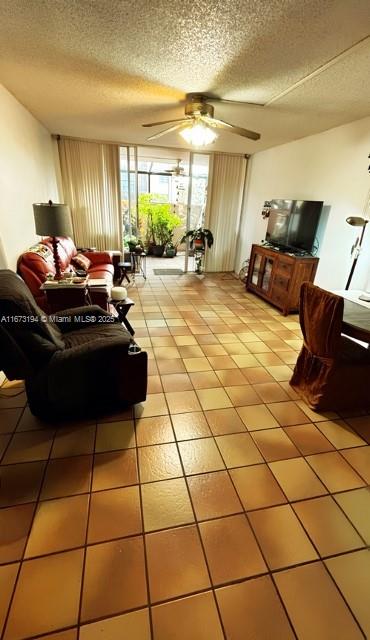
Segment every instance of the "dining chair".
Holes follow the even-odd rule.
[[[320,288],[312,283],[304,282],[300,288],[300,322],[304,342],[296,363],[290,385],[305,401],[313,410],[362,409],[370,408],[370,351],[354,341],[341,335],[344,303],[343,298]]]

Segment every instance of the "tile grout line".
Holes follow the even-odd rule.
[[[321,497],[331,497],[333,500],[333,495],[325,483],[321,479],[314,468],[312,468],[308,461],[306,461],[309,465],[313,473],[324,486],[327,489],[328,493],[321,496],[316,496],[308,498],[298,500],[294,501],[290,501],[287,496],[284,489],[277,478],[273,474],[287,500],[286,504],[290,506],[293,512],[294,513],[318,556],[317,560],[309,561],[309,563],[319,561],[325,565],[324,559],[327,559],[331,557],[337,557],[341,555],[346,555],[353,552],[363,550],[364,548],[368,548],[368,546],[362,535],[358,531],[354,524],[353,524],[345,513],[346,518],[350,524],[359,536],[363,542],[364,546],[349,550],[345,552],[339,552],[336,554],[329,554],[329,556],[322,556],[319,550],[300,517],[296,512],[292,505],[296,503],[315,499],[319,499]],[[248,515],[251,512],[262,510],[264,510],[263,508],[255,510],[250,510],[245,512],[246,516],[259,548],[265,561],[267,567],[270,568],[260,546],[258,539],[250,522]],[[238,496],[237,488],[234,483],[231,475],[224,459],[222,455],[222,451],[219,449],[217,439],[215,438],[216,445],[223,460],[231,481]],[[357,619],[352,610],[349,606],[341,591],[339,590],[348,607],[350,611],[356,622],[362,631],[360,624],[358,623]],[[255,443],[258,448],[268,467],[269,469],[269,461],[267,461],[263,453],[258,446],[258,443]],[[287,613],[286,607],[279,593],[279,597],[283,605],[286,612]],[[290,565],[289,566],[282,569],[282,570],[286,570],[293,567]],[[293,566],[302,566],[303,563],[299,563]],[[272,577],[274,570],[269,569]],[[335,449],[336,452],[340,453],[340,450]],[[300,459],[298,458],[290,458],[286,460],[293,459]],[[274,506],[278,506],[280,505],[275,505],[269,508],[274,508]],[[302,457],[305,461],[305,456],[299,456]],[[338,586],[335,581],[334,581],[338,589]],[[277,592],[278,590],[275,584]],[[292,622],[291,624],[292,628],[293,628]],[[246,465],[249,466],[254,466],[252,465]],[[290,618],[288,615],[289,620],[290,622]],[[326,569],[328,570],[325,564]]]
[[[244,511],[244,514],[248,524],[251,532],[265,564],[267,571],[267,573],[272,580],[272,571],[270,567],[264,552],[253,527],[248,516],[248,512]],[[279,592],[275,586],[275,591],[287,618],[289,624],[296,639],[299,640],[289,614],[288,613],[286,606]],[[215,438],[215,443],[218,450],[225,465],[226,470],[228,474],[229,479],[231,482],[237,495],[239,496],[238,492],[229,469],[226,465],[226,463],[218,446],[217,440]],[[285,492],[282,493],[285,495]],[[243,502],[242,505],[244,507]]]
[[[83,555],[82,562],[81,581],[76,624],[77,628],[76,640],[79,640],[80,636],[81,619],[84,590],[84,585],[86,568],[87,548],[91,506],[91,498],[93,482],[96,443],[97,441],[97,433],[98,429],[96,420],[95,424],[94,437],[91,471],[88,495],[87,515],[86,522],[85,542],[83,546]]]
[[[183,472],[183,475],[187,490],[187,491],[194,517],[194,521],[197,531],[203,554],[203,556],[207,570],[210,586],[210,590],[212,591],[214,603],[216,608],[222,632],[225,640],[227,640],[227,636],[216,595],[215,590],[212,579],[211,573],[205,548],[195,510],[192,497],[187,478],[183,461],[181,456],[181,452],[177,440],[176,441],[176,446],[177,452]],[[171,422],[172,422],[171,413],[170,415]],[[174,431],[173,423],[172,427]]]
[[[306,458],[310,456],[322,456],[328,454],[336,453],[340,454],[343,459],[363,481],[366,485],[370,484],[361,476],[361,474],[343,454],[343,451],[349,451],[370,446],[370,443],[358,444],[340,449],[335,448],[331,450],[303,454],[288,434],[286,434],[289,439],[297,449],[300,455],[292,458],[280,458],[276,460],[264,461],[268,464],[274,462],[292,459],[300,457]],[[35,462],[43,462],[48,460],[48,458],[41,458],[30,460],[22,460],[0,464],[0,469],[23,464],[29,464]],[[202,438],[184,438],[178,441],[185,442],[189,442],[195,439],[204,439],[208,437],[221,437],[244,434],[244,431],[234,431],[232,432],[222,433],[210,436],[205,436]],[[283,429],[285,433],[286,427],[280,425],[276,427],[264,427],[257,429],[249,430],[245,426],[245,432],[252,436],[253,433],[258,433],[262,431],[268,431],[272,432],[276,429]],[[59,460],[66,460],[71,458],[75,459],[84,456],[92,455],[87,453],[79,453],[64,456],[52,457],[50,461]],[[134,447],[127,447],[124,449],[107,449],[96,453],[113,453],[116,451],[134,449]],[[17,432],[13,435],[28,433],[42,432],[42,429],[30,430]],[[144,445],[140,445],[139,448],[143,448],[163,444],[169,444],[173,441]],[[260,406],[259,403],[254,405],[243,405],[236,407],[226,407],[232,409],[256,406]],[[309,425],[315,425],[315,423],[303,423],[296,425],[289,425],[289,427],[297,427]],[[144,416],[144,418],[149,417],[159,417],[173,414],[162,414],[155,416]],[[165,395],[164,391],[148,395]],[[201,409],[203,413],[210,411],[218,411],[218,409],[205,410]],[[109,424],[116,421],[106,421],[98,424]],[[181,412],[172,415],[182,415],[190,412]],[[12,435],[10,433],[2,435]],[[247,465],[238,465],[242,467]],[[219,387],[214,389],[220,389]]]
[[[364,640],[367,640],[367,637],[364,631],[360,622],[351,607],[344,594],[340,588],[335,578],[331,573],[327,565],[325,560],[322,559],[321,561],[325,571],[329,577],[333,582],[337,591],[344,602],[346,606],[350,612],[354,621],[357,625],[363,635]],[[357,549],[353,551],[358,551]]]
[[[23,551],[20,557],[18,570],[7,609],[6,616],[4,617],[3,628],[1,636],[1,640],[5,639],[5,636],[9,620],[10,614],[19,580],[22,567],[25,560],[25,554],[30,535],[32,530],[38,506],[43,484],[46,476],[46,472],[57,430],[55,428],[54,436],[53,436],[49,451],[48,459],[44,461],[39,461],[44,463],[44,466],[36,499],[29,504],[35,504]]]
[[[151,640],[154,640],[154,633],[152,613],[151,599],[149,577],[149,572],[147,551],[146,536],[144,516],[143,498],[142,493],[141,472],[138,452],[137,439],[137,433],[136,412],[134,404],[133,411],[135,441],[135,450],[137,469],[138,479],[139,497],[142,528],[142,533],[141,535],[143,543],[144,563],[148,610],[150,633]]]

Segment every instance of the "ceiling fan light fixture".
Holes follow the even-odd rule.
[[[188,144],[197,147],[201,146],[205,146],[214,142],[218,136],[211,128],[204,124],[200,122],[196,122],[191,125],[181,130],[180,134]]]

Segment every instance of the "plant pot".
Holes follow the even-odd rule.
[[[131,252],[135,252],[136,246],[136,244],[128,243],[129,251]]]
[[[165,245],[153,245],[153,255],[157,257],[162,257],[165,249]]]
[[[167,258],[171,258],[175,257],[176,253],[176,249],[174,248],[166,248],[165,254]]]
[[[139,254],[139,255],[141,254],[143,250],[141,245],[136,245],[134,250],[135,252],[135,254]]]
[[[199,251],[200,250],[204,250],[204,244],[202,240],[200,239],[195,239],[194,242],[194,249]]]

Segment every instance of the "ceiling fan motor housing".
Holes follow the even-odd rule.
[[[195,96],[191,98],[191,102],[186,103],[185,108],[185,116],[208,116],[212,118],[214,117],[214,106],[203,101],[201,96]]]

